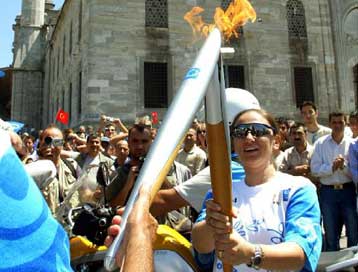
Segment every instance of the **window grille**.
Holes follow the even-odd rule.
[[[225,11],[233,0],[222,0],[221,4],[221,8]]]
[[[225,65],[224,69],[226,86],[228,89],[228,87],[239,88],[245,89],[245,79],[244,66],[240,65]]]
[[[168,12],[167,1],[165,0],[146,0],[145,3],[145,21],[146,27],[150,27],[167,28],[168,26]]]
[[[294,67],[294,82],[296,101],[296,106],[298,107],[305,101],[310,101],[314,102],[313,82],[312,73],[312,68],[310,67]]]
[[[144,104],[145,108],[166,108],[168,105],[168,82],[167,63],[162,63],[144,62]]]
[[[301,1],[297,0],[289,0],[286,7],[287,9],[287,17],[288,25],[289,37],[292,38],[307,38],[307,34],[305,18],[305,12],[304,7]]]

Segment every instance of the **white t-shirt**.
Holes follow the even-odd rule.
[[[293,176],[283,173],[277,171],[276,175],[267,182],[258,186],[247,186],[245,182],[233,182],[233,206],[237,207],[239,216],[233,219],[234,230],[248,241],[255,244],[278,244],[284,242],[296,242],[305,252],[307,259],[305,266],[304,271],[313,271],[317,264],[321,249],[322,242],[321,237],[320,218],[320,214],[316,191],[314,185],[307,179],[303,177]],[[234,267],[233,271],[256,271],[252,268],[249,268],[245,263]],[[221,261],[215,258],[213,271],[223,271],[223,266]],[[205,219],[206,211],[204,208],[199,215],[198,221]],[[206,197],[206,199],[212,198],[209,193]],[[260,271],[266,271],[261,268]]]

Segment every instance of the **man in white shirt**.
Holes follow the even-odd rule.
[[[300,106],[300,110],[303,120],[304,123],[307,128],[307,140],[309,144],[313,145],[317,139],[325,135],[327,135],[331,133],[331,129],[322,125],[318,124],[317,117],[318,117],[318,113],[316,105],[312,102],[310,101],[306,101]]]
[[[311,162],[311,168],[312,174],[320,178],[321,186],[319,191],[321,210],[322,212],[326,238],[326,247],[327,251],[339,251],[339,240],[343,222],[346,227],[346,232],[348,240],[348,247],[355,246],[358,244],[358,221],[356,207],[356,189],[349,172],[347,156],[349,147],[352,139],[344,135],[345,117],[343,113],[339,112],[329,114],[329,122],[332,129],[332,133],[317,140],[315,144]]]
[[[207,157],[205,152],[200,148],[196,146],[197,137],[197,133],[195,129],[191,128],[190,128],[186,135],[185,139],[184,140],[184,145],[183,149],[180,150],[177,156],[176,161],[186,166],[190,169],[191,173],[193,176],[195,175],[201,170],[205,167],[205,165]]]

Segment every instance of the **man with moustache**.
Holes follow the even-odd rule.
[[[329,115],[329,121],[332,133],[329,135],[319,138],[315,144],[311,162],[311,168],[312,174],[320,178],[321,186],[319,192],[319,196],[326,238],[326,245],[327,251],[339,251],[339,240],[342,228],[342,223],[345,223],[347,237],[348,247],[355,246],[358,244],[358,218],[356,208],[356,188],[349,171],[348,162],[348,150],[352,139],[344,135],[345,121],[345,115],[341,112],[334,112]]]
[[[279,171],[285,172],[292,175],[300,176],[304,176],[310,178],[313,182],[313,177],[311,177],[310,164],[313,148],[307,141],[307,137],[306,135],[307,131],[303,123],[296,123],[290,128],[289,137],[291,142],[293,146],[287,149],[284,153],[284,157],[282,163],[279,167]]]
[[[64,139],[61,130],[54,126],[50,126],[44,130],[40,137],[39,147],[38,151],[39,159],[44,159],[51,160],[55,165],[57,169],[57,177],[46,187],[42,191],[46,201],[52,213],[55,214],[61,202],[62,203],[71,187],[76,181],[76,175],[80,174],[80,169],[75,161],[68,159],[66,161],[61,159],[60,155],[63,148]],[[75,194],[71,199],[70,203],[73,208],[79,204],[78,194]]]

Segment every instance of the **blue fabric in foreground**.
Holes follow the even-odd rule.
[[[10,144],[10,140],[8,136],[4,131],[0,130],[0,172],[0,254],[1,258],[0,267],[0,272],[5,271],[72,271],[70,264],[69,247],[69,241],[66,233],[58,222],[53,218],[49,209],[41,193],[32,179],[25,171],[21,162]]]

